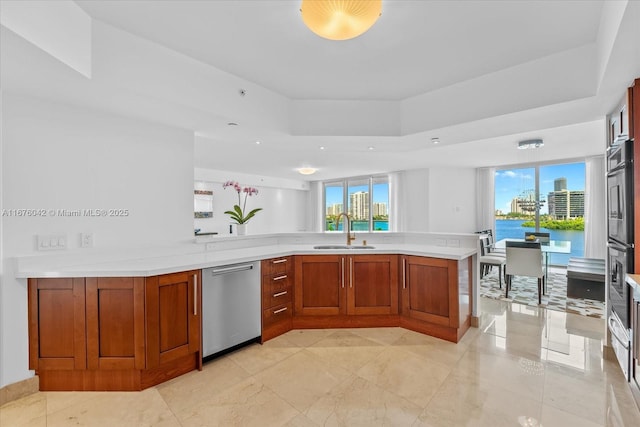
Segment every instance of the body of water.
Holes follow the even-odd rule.
[[[351,231],[368,231],[368,221],[351,221]],[[373,231],[388,231],[388,220],[383,221],[375,220],[373,222]],[[341,220],[338,226],[339,231],[343,230],[343,225],[344,221]]]
[[[556,265],[567,265],[570,257],[584,257],[584,231],[568,230],[552,230],[541,228],[540,232],[549,232],[551,240],[560,240],[571,241],[571,254],[563,254],[551,253],[549,256],[549,263]],[[534,227],[522,227],[523,220],[504,220],[496,219],[495,222],[496,241],[506,238],[524,238],[525,231],[536,231]]]

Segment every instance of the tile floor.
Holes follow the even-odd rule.
[[[399,328],[392,328],[292,331],[261,346],[256,344],[206,364],[203,372],[194,372],[141,392],[40,392],[0,407],[0,426],[287,426],[546,426],[640,426],[640,414],[619,369],[614,362],[602,359],[604,320],[482,298],[481,328],[471,328],[458,345]]]

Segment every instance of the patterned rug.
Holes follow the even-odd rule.
[[[541,307],[557,311],[562,311],[597,318],[603,318],[605,311],[605,303],[596,300],[567,297],[566,292],[567,283],[566,274],[566,269],[550,267],[546,295],[543,294]],[[497,273],[497,268],[493,268],[491,272],[481,279],[480,295],[484,297],[523,304],[531,306],[538,306],[537,279],[525,277],[514,277],[508,298],[505,298],[504,279],[502,288],[500,290]]]

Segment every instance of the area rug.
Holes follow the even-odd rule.
[[[567,286],[566,269],[554,268],[549,271],[546,295],[542,295],[542,302],[539,306],[552,310],[560,311],[598,318],[603,318],[605,313],[605,303],[596,300],[567,297],[566,292]],[[504,279],[501,290],[498,280],[497,268],[493,268],[491,272],[482,278],[480,282],[481,286],[480,293],[482,297],[524,304],[530,306],[538,306],[537,279],[517,276],[513,278],[512,287],[509,292],[509,298],[505,297]]]

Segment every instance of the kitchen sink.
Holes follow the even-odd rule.
[[[374,246],[364,245],[318,245],[313,247],[315,248],[313,249],[352,249],[356,250],[363,249],[375,249],[375,247]]]

